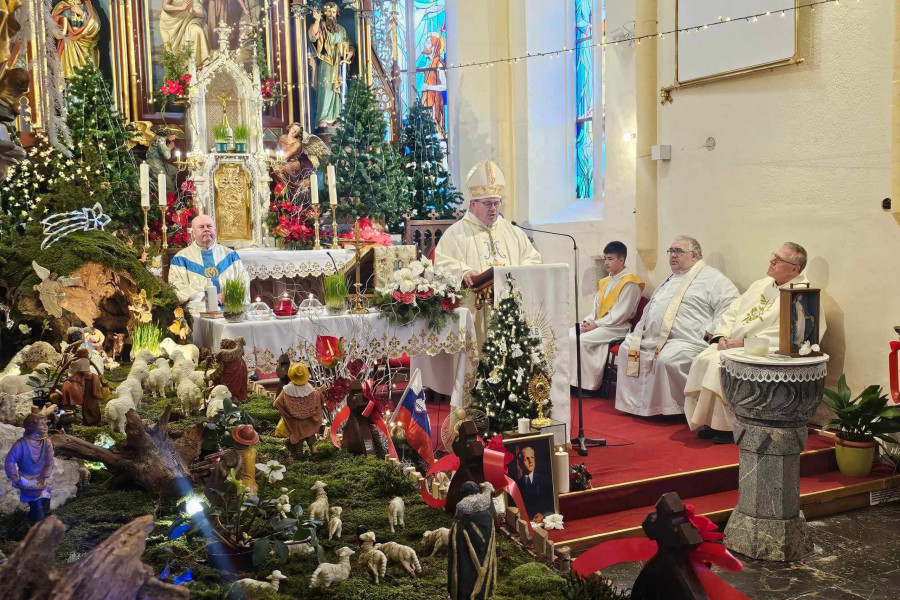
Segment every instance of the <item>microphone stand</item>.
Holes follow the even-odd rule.
[[[588,455],[587,446],[606,446],[606,439],[594,439],[585,437],[583,422],[583,401],[580,339],[581,335],[581,327],[579,319],[580,314],[578,304],[579,291],[578,282],[579,271],[577,242],[573,236],[562,233],[524,227],[512,220],[512,225],[531,232],[567,237],[572,241],[575,261],[575,275],[574,279],[575,291],[575,301],[576,321],[575,325],[576,341],[576,362],[578,413],[579,425],[578,436],[571,439],[572,445],[577,447],[579,455],[584,456]]]

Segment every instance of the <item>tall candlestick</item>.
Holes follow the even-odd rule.
[[[319,205],[318,186],[318,180],[317,173],[313,172],[310,176],[310,189],[311,205]]]
[[[148,221],[149,201],[148,204],[141,207],[144,217],[144,224],[143,228],[144,238],[144,249],[145,253],[149,251],[149,234]]]
[[[354,235],[355,259],[356,264],[355,271],[356,282],[354,285],[356,292],[354,300],[354,308],[350,310],[350,314],[366,314],[367,310],[362,305],[362,301],[361,290],[362,286],[361,281],[361,250],[362,242],[360,235],[359,221],[357,217],[354,226]]]
[[[150,207],[150,179],[149,164],[145,161],[140,164],[140,181],[141,203],[141,207]]]
[[[321,210],[316,198],[316,202],[314,202],[313,210],[314,220],[314,250],[321,250],[322,248],[320,244],[320,222],[319,222]]]
[[[165,173],[162,172],[158,174],[158,178],[157,182],[158,186],[158,205],[161,207],[165,207],[167,203],[167,179]]]
[[[337,206],[336,180],[335,171],[334,165],[327,165],[327,174],[329,193],[329,202],[332,207]]]

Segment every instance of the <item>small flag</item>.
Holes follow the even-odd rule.
[[[420,370],[416,369],[390,421],[399,422],[406,434],[407,442],[429,465],[435,461],[431,443],[431,429],[429,416],[426,408]]]

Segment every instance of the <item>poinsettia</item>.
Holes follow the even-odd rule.
[[[287,184],[283,181],[278,181],[274,189],[274,194],[278,197],[284,196],[287,186]]]
[[[189,194],[194,194],[196,191],[196,187],[194,181],[191,179],[186,179],[181,185],[181,189],[184,193]]]
[[[441,307],[445,312],[450,313],[454,310],[458,308],[460,304],[458,297],[446,297],[441,299]]]
[[[410,305],[414,302],[415,296],[412,292],[406,292],[394,291],[392,295],[395,300],[404,304]]]
[[[184,94],[185,90],[184,84],[180,81],[168,80],[161,86],[160,90],[164,95],[169,96],[180,96]]]

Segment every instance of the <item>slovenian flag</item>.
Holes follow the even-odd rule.
[[[431,430],[429,416],[426,408],[420,370],[416,369],[412,375],[411,379],[405,391],[392,416],[391,421],[399,423],[405,432],[407,441],[412,448],[430,465],[435,461],[431,443]]]

